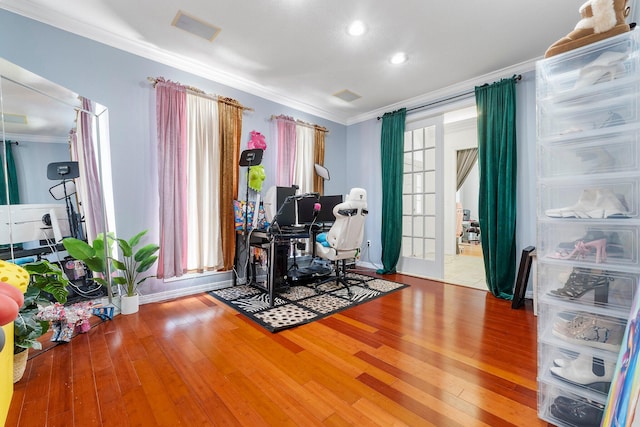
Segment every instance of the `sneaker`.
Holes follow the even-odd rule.
[[[585,345],[610,351],[617,352],[620,348],[624,332],[625,325],[620,323],[620,319],[594,315],[585,315],[577,315],[573,320],[567,321],[562,320],[558,322],[554,323],[552,331],[553,335],[568,342],[579,345]]]

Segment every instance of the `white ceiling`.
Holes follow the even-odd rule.
[[[448,87],[502,70],[509,72],[518,64],[528,64],[541,57],[548,46],[571,30],[579,18],[578,9],[584,0],[490,1],[466,0],[448,1],[404,0],[192,0],[170,1],[144,0],[0,0],[0,7],[71,32],[190,72],[336,122],[348,124],[399,106],[411,107]],[[170,25],[179,10],[222,29],[212,43]],[[347,35],[346,28],[353,19],[361,19],[368,27],[367,33],[358,38]],[[387,61],[395,51],[405,51],[409,57],[408,63],[394,66]],[[352,102],[343,101],[332,95],[346,89],[362,97]]]

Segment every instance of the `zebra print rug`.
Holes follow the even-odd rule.
[[[270,307],[268,293],[258,286],[242,285],[233,286],[208,292],[215,298],[233,308],[270,331],[275,332],[305,324],[333,314],[354,306],[367,302],[408,286],[406,285],[361,275],[349,274],[349,278],[364,279],[367,285],[358,284],[350,285],[352,294],[351,298],[344,287],[333,281],[317,285],[299,285],[291,286],[288,290],[274,294],[274,306]]]

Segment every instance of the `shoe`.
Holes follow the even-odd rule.
[[[609,189],[601,188],[596,189],[584,189],[577,203],[573,206],[557,209],[549,209],[544,212],[547,216],[555,218],[581,218],[598,219],[616,217],[627,217],[628,215],[626,204],[622,202],[620,198]]]
[[[573,270],[564,286],[549,292],[550,295],[560,297],[568,297],[571,299],[579,298],[585,294],[597,288],[607,286],[613,279],[605,272],[601,275],[592,274],[590,269],[585,269],[576,267]]]
[[[625,19],[629,14],[630,8],[626,7],[627,0],[589,0],[579,8],[579,12],[582,18],[568,35],[557,41],[549,47],[545,53],[544,57],[547,58],[620,34],[630,31],[630,27],[626,24]]]
[[[561,319],[554,323],[552,330],[553,335],[569,343],[580,345],[584,345],[609,351],[617,352],[620,348],[624,332],[625,326],[617,321],[604,316],[590,315],[577,315],[572,321],[568,321]]]
[[[576,241],[574,248],[570,252],[562,250],[557,250],[556,254],[548,256],[551,258],[567,260],[568,259],[583,259],[591,255],[595,249],[595,262],[600,263],[606,260],[607,255],[606,251],[607,243],[607,239],[599,239],[588,242],[580,241]]]
[[[591,427],[599,427],[603,416],[604,406],[595,402],[579,399],[574,399],[563,396],[558,396],[550,406],[550,411],[551,415],[559,420],[567,422],[574,426]]]
[[[581,69],[579,77],[574,85],[574,89],[578,89],[604,82],[612,80],[619,76],[624,74],[626,70],[622,62],[627,58],[627,53],[623,52],[610,51],[606,51],[593,61]]]
[[[550,368],[551,374],[555,377],[570,383],[586,387],[604,393],[608,393],[612,381],[615,368],[615,363],[614,363],[597,358],[590,354],[581,354],[576,359],[565,361],[564,366],[555,366]]]
[[[608,114],[607,118],[599,125],[599,128],[605,128],[624,125],[626,122],[622,116],[618,113],[611,111]]]
[[[624,256],[624,247],[621,243],[619,235],[615,232],[604,232],[600,230],[589,229],[584,236],[576,240],[566,242],[562,242],[557,245],[556,250],[559,254],[567,254],[571,252],[580,241],[591,241],[598,240],[603,238],[607,240],[606,249],[607,257],[615,257],[620,258]]]

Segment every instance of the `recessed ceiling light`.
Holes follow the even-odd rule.
[[[408,56],[403,52],[397,52],[399,53],[395,53],[390,59],[390,62],[395,65],[404,63],[408,60]]]
[[[348,33],[353,36],[359,36],[363,35],[366,31],[366,27],[362,21],[358,20],[356,20],[351,23],[348,28]]]

